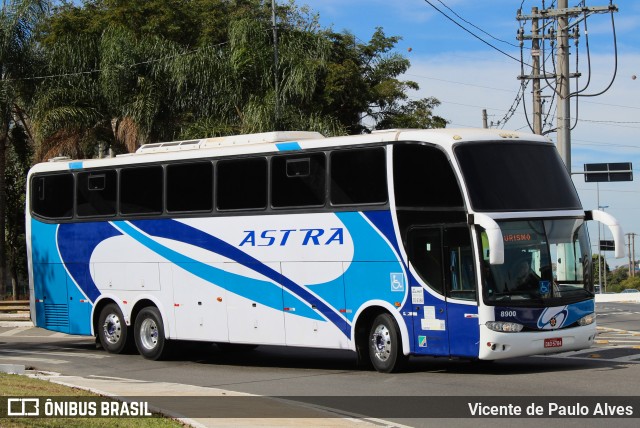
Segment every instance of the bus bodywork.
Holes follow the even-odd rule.
[[[613,217],[597,211],[585,213],[553,144],[539,136],[491,130],[381,131],[362,136],[326,138],[310,133],[269,133],[143,146],[136,154],[101,160],[62,160],[37,165],[30,171],[27,201],[27,229],[32,317],[36,326],[72,334],[96,335],[107,350],[118,353],[135,343],[143,357],[161,359],[170,340],[195,340],[227,344],[303,346],[355,350],[362,362],[384,372],[399,369],[408,355],[494,359],[589,348],[596,335],[590,247],[585,222],[594,218],[612,227],[619,257],[622,253],[622,231]]]

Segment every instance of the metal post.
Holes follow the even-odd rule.
[[[628,233],[626,235],[628,239],[627,245],[628,247],[628,277],[632,277],[632,262],[631,243],[631,235],[632,234]]]
[[[488,121],[487,110],[485,109],[482,110],[482,115],[483,127],[484,129],[488,129]]]
[[[599,278],[598,285],[600,285],[602,292],[603,292],[607,291],[602,287],[602,275],[601,252],[601,224],[602,223],[598,222],[598,268]],[[598,182],[596,183],[597,189],[597,204],[598,210],[600,206],[599,193],[599,184]]]
[[[558,0],[557,10],[564,9],[566,13],[560,13],[558,17],[558,22],[557,43],[558,47],[557,60],[558,71],[559,75],[556,78],[556,86],[558,94],[557,129],[558,149],[568,171],[571,173],[571,153],[570,124],[569,71],[569,45],[568,41],[569,25],[569,17],[565,10],[568,8],[568,0]]]
[[[533,110],[533,132],[538,135],[542,135],[542,114],[541,97],[540,72],[540,50],[538,37],[539,33],[538,17],[532,19],[532,48],[531,52],[533,69]],[[538,16],[538,7],[532,7],[532,16]]]
[[[606,270],[604,276],[604,284],[602,284],[602,271],[606,269],[606,250],[603,258],[601,253],[599,256],[600,261],[599,263],[602,268],[599,268],[600,276],[600,281],[601,288],[604,292],[606,291],[607,281]],[[599,249],[600,254],[601,252],[600,230],[601,224],[598,225],[599,233],[599,241],[598,243]],[[598,209],[602,209],[603,211],[610,206],[604,206],[598,205]],[[598,204],[599,202],[599,188],[598,190]],[[604,228],[603,231],[604,234]]]
[[[278,54],[278,37],[277,33],[276,10],[276,5],[275,0],[271,0],[272,10],[272,28],[273,32],[274,54],[274,83],[275,101],[274,110],[275,130],[279,130],[279,86],[278,71],[279,67]]]
[[[635,238],[636,234],[634,233],[632,233],[632,277],[635,277],[636,266],[635,251]]]

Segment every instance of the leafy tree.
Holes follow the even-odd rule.
[[[625,289],[640,289],[640,277],[636,276],[637,277],[630,277],[621,282],[620,287],[620,291],[624,290]]]
[[[395,36],[386,36],[382,28],[377,28],[369,41],[365,43],[358,40],[353,34],[346,32],[340,34],[331,32],[327,34],[333,45],[323,84],[318,90],[318,98],[323,112],[335,115],[351,135],[374,129],[381,129],[409,127],[416,128],[436,128],[446,126],[446,120],[432,114],[432,110],[440,104],[435,98],[426,98],[407,102],[408,98],[407,91],[420,89],[416,82],[399,80],[398,76],[406,72],[410,66],[409,60],[393,50],[400,38]]]
[[[608,278],[608,285],[613,286],[620,286],[621,282],[625,280],[629,277],[629,273],[628,266],[624,265],[625,266],[620,266],[613,270],[610,274]]]
[[[329,136],[392,127],[441,127],[447,122],[431,113],[440,102],[432,98],[407,102],[406,91],[419,88],[415,82],[401,81],[397,77],[409,68],[409,60],[392,51],[399,37],[388,37],[379,28],[368,43],[358,43],[349,33],[337,34],[320,28],[317,16],[304,7],[298,7],[293,0],[278,6],[279,62],[274,64],[270,2],[258,0],[125,0],[84,0],[82,7],[68,1],[58,8],[41,34],[42,43],[51,53],[50,71],[69,74],[69,79],[56,79],[42,86],[35,115],[41,143],[40,159],[63,153],[75,156],[95,154],[91,141],[130,151],[145,142],[289,129],[315,130]],[[96,72],[79,75],[84,69]]]
[[[29,123],[24,111],[25,106],[32,92],[34,82],[23,78],[33,74],[33,70],[37,63],[37,51],[33,36],[35,27],[46,14],[48,10],[49,2],[42,0],[4,0],[0,14],[0,172],[0,232],[0,288],[4,288],[6,276],[6,258],[7,248],[6,244],[7,216],[7,150],[13,144],[24,144],[24,139],[14,140],[16,127],[20,127],[27,131]]]

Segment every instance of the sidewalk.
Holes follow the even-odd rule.
[[[357,415],[348,415],[310,405],[274,398],[257,396],[220,389],[164,382],[153,382],[113,377],[96,376],[84,377],[63,375],[58,373],[35,371],[26,371],[25,375],[30,377],[90,391],[97,394],[116,398],[121,401],[126,401],[129,396],[132,401],[147,400],[151,411],[159,412],[196,428],[223,427],[236,428],[240,426],[255,427],[315,427],[360,428],[402,426],[385,421],[371,418],[362,418]],[[212,414],[230,412],[237,414],[256,415],[256,417],[212,418],[199,418],[189,417],[189,401],[204,403],[211,406],[206,408],[190,409],[198,413],[206,412]],[[252,397],[246,400],[229,400],[229,405],[236,408],[229,408],[222,398],[215,397]],[[199,400],[208,397],[213,400]],[[244,407],[244,403],[251,406]],[[186,410],[187,414],[180,413]]]

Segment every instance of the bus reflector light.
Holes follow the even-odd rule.
[[[393,304],[397,307],[401,307],[401,302],[396,302]]]
[[[223,298],[222,300],[222,297],[217,297],[217,299],[215,299],[219,302],[222,302]]]

